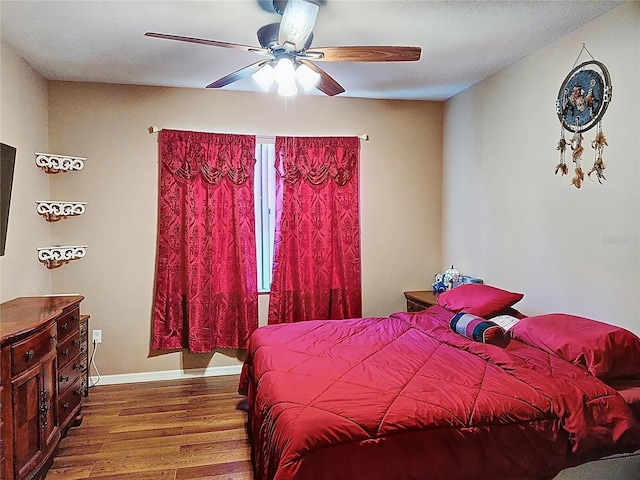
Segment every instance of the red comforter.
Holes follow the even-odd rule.
[[[452,313],[438,306],[420,313],[397,313],[388,318],[368,318],[338,321],[317,321],[261,327],[252,336],[240,381],[239,393],[248,394],[250,435],[256,480],[492,479],[533,479],[550,478],[563,468],[604,455],[640,448],[640,428],[626,403],[613,389],[566,361],[514,340],[505,348],[473,342],[447,328]]]

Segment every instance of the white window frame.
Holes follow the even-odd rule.
[[[255,225],[258,286],[258,292],[262,293],[269,292],[272,278],[273,254],[273,249],[275,229],[275,137],[257,137],[255,153],[256,163],[254,177]]]

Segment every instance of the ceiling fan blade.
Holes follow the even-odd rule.
[[[174,35],[152,32],[146,32],[145,36],[149,37],[173,40],[191,43],[213,46],[236,49],[253,52],[267,54],[268,52],[266,49],[259,47],[240,44],[223,42],[212,40],[202,39],[193,37],[189,37]]]
[[[315,87],[319,90],[329,96],[334,96],[341,93],[345,92],[345,89],[339,84],[328,74],[326,72],[307,60],[299,59],[300,62],[310,68],[321,76],[319,84]]]
[[[256,72],[265,64],[270,60],[262,60],[255,63],[242,68],[236,71],[209,84],[206,88],[220,88],[239,80]]]
[[[300,51],[305,47],[306,42],[314,27],[319,9],[319,4],[312,0],[289,0],[284,10],[278,33],[278,43],[286,49],[288,44],[294,45],[293,50]]]
[[[348,62],[380,62],[419,61],[421,54],[421,47],[405,46],[339,46],[335,47],[328,47],[312,48],[304,53],[315,61]]]

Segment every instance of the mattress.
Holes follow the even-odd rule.
[[[607,383],[618,392],[623,399],[627,402],[636,418],[640,423],[640,377],[635,377],[631,378],[626,378],[607,381]]]

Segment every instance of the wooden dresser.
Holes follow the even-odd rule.
[[[80,424],[82,400],[87,391],[88,353],[87,344],[88,316],[80,314],[80,304],[84,297],[79,295],[67,296],[22,297],[0,304],[0,401],[1,411],[0,478],[8,480],[34,480],[43,478],[53,459],[53,455],[59,441],[69,427]]]

